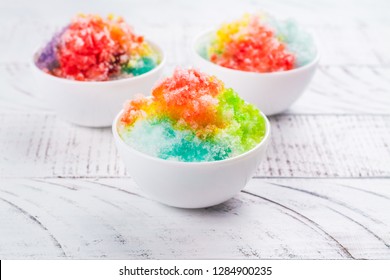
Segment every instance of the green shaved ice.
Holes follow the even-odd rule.
[[[239,146],[239,154],[252,148],[261,141],[265,134],[266,130],[266,122],[255,106],[247,103],[242,99],[230,88],[224,91],[219,97],[218,113],[225,119],[231,119],[231,123],[225,130],[225,134],[230,135],[230,137],[234,137],[238,148]]]

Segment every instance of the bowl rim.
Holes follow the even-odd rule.
[[[318,62],[320,58],[320,53],[316,37],[312,32],[306,31],[312,36],[314,44],[316,50],[316,54],[314,58],[308,63],[304,65],[297,68],[294,68],[290,70],[270,72],[260,73],[262,72],[253,72],[234,69],[229,68],[221,66],[210,61],[201,56],[197,50],[198,42],[201,38],[217,30],[214,28],[211,28],[204,30],[196,35],[192,41],[191,49],[196,56],[207,63],[223,71],[244,75],[252,76],[256,77],[263,76],[271,76],[286,75],[303,71],[308,68],[315,66]]]
[[[36,61],[38,53],[42,50],[42,47],[38,47],[33,53],[32,58],[30,62],[34,70],[42,74],[50,79],[56,80],[56,81],[65,83],[81,85],[83,84],[88,85],[108,85],[124,83],[126,82],[139,80],[148,76],[149,76],[158,71],[165,66],[166,60],[166,56],[165,52],[162,47],[153,41],[154,40],[146,39],[144,40],[153,46],[152,47],[156,49],[159,53],[161,57],[161,61],[156,67],[149,71],[143,74],[137,76],[122,78],[114,80],[102,81],[81,81],[64,78],[58,77],[50,74],[44,71],[37,66]]]
[[[193,162],[188,162],[168,160],[152,156],[137,150],[124,142],[120,136],[117,129],[117,125],[122,114],[124,110],[122,109],[117,115],[114,120],[112,126],[112,130],[115,141],[120,143],[120,144],[125,146],[127,150],[138,155],[151,160],[167,164],[176,165],[191,166],[214,165],[221,165],[229,163],[233,161],[237,161],[246,157],[253,153],[259,149],[263,146],[266,145],[270,137],[271,130],[271,126],[269,121],[265,114],[259,110],[260,114],[264,118],[266,125],[266,132],[264,136],[261,140],[256,146],[249,150],[239,155],[229,158],[221,160],[215,161]]]

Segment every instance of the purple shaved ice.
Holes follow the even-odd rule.
[[[59,64],[57,56],[57,52],[56,50],[61,37],[66,30],[68,26],[65,26],[61,31],[57,32],[42,50],[39,55],[36,61],[37,66],[41,69],[50,71],[60,66],[59,65]]]

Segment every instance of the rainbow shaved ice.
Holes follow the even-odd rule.
[[[223,82],[214,77],[200,72],[194,69],[176,69],[172,77],[166,78],[154,87],[151,98],[141,96],[126,103],[117,125],[118,132],[123,141],[140,152],[163,159],[169,160],[189,162],[218,161],[239,155],[255,147],[263,138],[266,132],[266,121],[258,109],[254,106],[245,102],[230,88],[225,88]]]
[[[203,56],[212,62],[221,66],[237,70],[264,73],[290,70],[305,65],[314,59],[316,51],[312,37],[300,28],[294,20],[277,21],[274,17],[266,13],[258,13],[256,14],[245,14],[241,19],[228,23],[223,24],[213,35],[210,43],[203,52]]]
[[[74,80],[85,81],[104,81],[141,75],[155,68],[160,63],[160,55],[145,41],[143,36],[136,35],[133,30],[122,18],[111,15],[106,18],[96,15],[85,15],[81,14],[73,18],[70,24],[54,35],[48,44],[41,50],[36,60],[36,64],[39,68],[48,73],[58,77]]]

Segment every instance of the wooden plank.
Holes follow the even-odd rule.
[[[379,177],[390,177],[390,148],[388,144],[390,137],[390,116],[330,115],[282,115],[271,118],[272,136],[266,159],[260,165],[256,176],[261,177]],[[90,177],[101,176],[106,177],[127,176],[125,169],[114,145],[110,129],[92,129],[75,126],[62,121],[57,118],[52,114],[42,113],[12,113],[0,114],[0,172],[0,177]]]
[[[390,114],[390,67],[376,66],[320,66],[309,88],[299,100],[287,111],[283,114],[356,114],[360,113],[369,114]],[[0,63],[0,77],[4,77],[0,82],[0,109],[4,110],[44,110],[45,108],[41,101],[34,97],[36,93],[35,85],[29,64],[25,63],[17,63]],[[166,75],[170,75],[174,65],[170,65],[166,70]],[[175,59],[183,59],[180,54],[176,54]]]
[[[390,114],[390,67],[352,66],[322,66],[321,64],[308,89],[304,94],[285,114]]]
[[[384,258],[388,259],[390,251],[390,211],[389,206],[390,180],[314,180],[274,180],[268,181],[257,188],[249,188],[248,194],[256,195],[274,202],[277,206],[296,211],[313,222],[333,237],[355,258]],[[364,184],[364,188],[360,189],[355,187],[355,184]],[[373,251],[375,256],[370,255]]]
[[[41,5],[27,1],[21,10],[17,2],[0,2],[0,30],[0,202],[0,258],[33,259],[71,258],[144,259],[216,258],[249,259],[267,258],[294,259],[390,259],[390,97],[390,37],[383,36],[390,32],[387,0],[376,1],[375,6],[364,0],[304,2],[300,0],[287,0],[262,2],[229,0],[219,1],[185,1],[169,0],[162,6],[159,0],[147,0],[142,2],[111,0],[109,8],[104,0],[95,2],[93,12],[104,14],[111,12],[125,16],[136,30],[161,44],[167,52],[167,75],[178,65],[187,67],[192,64],[190,46],[195,35],[226,20],[237,17],[244,12],[265,9],[281,16],[293,16],[317,36],[321,51],[321,65],[310,87],[300,100],[285,114],[272,118],[272,139],[266,159],[260,166],[256,176],[241,193],[224,204],[201,210],[182,210],[164,206],[148,199],[128,176],[113,144],[110,129],[86,129],[62,122],[34,97],[34,85],[28,63],[35,48],[47,39],[75,13],[91,9],[82,1],[57,3],[57,12],[45,12],[44,0]],[[223,5],[225,13],[214,13]],[[334,180],[328,177],[354,177]]]
[[[148,199],[132,180],[123,179],[2,179],[0,186],[0,258],[44,258],[173,259],[223,258],[228,259],[287,258],[343,259],[348,258],[385,259],[390,257],[390,179],[383,180],[365,179],[345,180],[314,179],[310,180],[294,179],[253,179],[244,191],[227,202],[211,208],[195,210],[184,210],[164,206]]]
[[[300,115],[296,116],[278,116],[271,119],[272,135],[272,140],[267,153],[267,161],[260,165],[257,176],[306,177],[355,177],[378,176],[389,176],[390,172],[389,158],[390,150],[388,146],[390,120],[388,116],[338,115]]]

